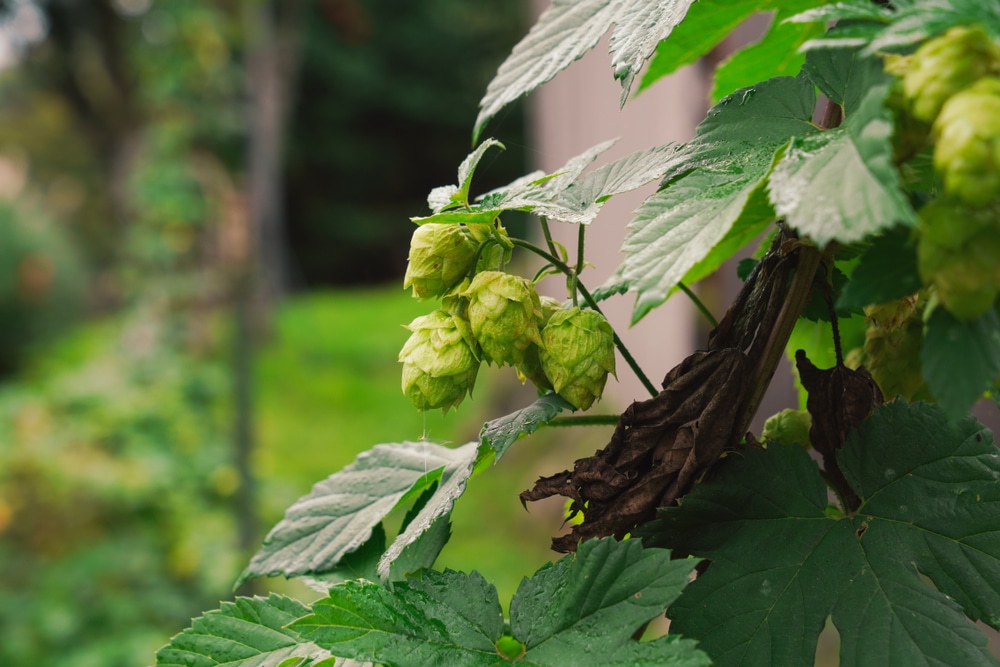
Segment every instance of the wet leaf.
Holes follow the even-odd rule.
[[[716,105],[698,128],[692,142],[678,148],[669,159],[662,188],[643,203],[630,224],[623,246],[626,257],[612,281],[626,284],[638,294],[633,316],[635,322],[665,300],[678,282],[711,254],[719,262],[726,258],[712,254],[735,226],[746,225],[759,230],[771,220],[770,206],[756,204],[755,196],[771,171],[774,154],[794,135],[807,135],[817,132],[811,121],[815,98],[813,85],[803,78],[780,77],[737,92]],[[738,249],[727,246],[729,253]]]
[[[547,565],[522,582],[511,603],[511,636],[504,636],[502,612],[495,588],[478,573],[424,571],[404,582],[382,586],[369,582],[348,582],[331,590],[329,597],[314,604],[313,614],[294,623],[290,628],[335,654],[400,667],[459,665],[463,667],[493,666],[512,663],[538,667],[594,667],[607,665],[701,667],[710,663],[691,641],[672,635],[649,642],[636,642],[631,636],[648,621],[660,615],[681,591],[697,561],[693,559],[672,560],[668,550],[643,548],[638,541],[619,542],[608,539],[584,543],[576,554]],[[511,647],[521,647],[521,655],[509,657]]]
[[[530,31],[515,47],[487,88],[475,126],[474,137],[478,136],[487,122],[505,105],[521,97],[552,78],[596,45],[600,38],[614,25],[610,47],[614,76],[623,82],[622,105],[627,98],[635,75],[655,50],[658,43],[669,35],[675,26],[681,22],[693,0],[569,0],[554,0],[550,7],[544,11]]]
[[[157,667],[212,667],[218,665],[229,667],[334,667],[334,660],[328,651],[303,638],[296,632],[285,626],[311,612],[308,607],[298,601],[272,593],[271,597],[238,598],[233,602],[222,603],[221,609],[209,612],[194,620],[191,627],[172,638],[170,644],[157,651]],[[345,662],[336,662],[337,667],[349,667]]]
[[[798,447],[773,446],[765,450],[750,448],[720,464],[713,479],[697,487],[680,506],[664,509],[660,519],[643,530],[647,543],[679,549],[713,562],[669,609],[673,629],[698,640],[717,665],[813,665],[818,637],[830,616],[841,639],[841,666],[932,664],[996,665],[974,620],[1000,625],[1000,505],[1000,460],[990,432],[971,417],[952,423],[938,407],[897,401],[881,407],[851,435],[837,457],[845,477],[862,502],[859,511],[845,517],[827,513],[827,489],[813,459]]]
[[[481,441],[496,452],[496,460],[500,459],[517,440],[536,431],[540,427],[553,419],[565,410],[574,410],[573,406],[556,393],[548,393],[535,401],[530,405],[509,415],[485,423],[480,434]]]
[[[473,442],[453,450],[427,441],[379,445],[359,455],[353,464],[314,486],[312,492],[296,501],[286,512],[285,517],[272,529],[240,578],[241,582],[252,577],[281,575],[287,577],[322,574],[334,570],[345,556],[361,547],[371,537],[373,529],[395,508],[418,497],[426,489],[437,483],[436,491],[414,519],[389,547],[379,564],[379,572],[387,576],[389,566],[405,547],[412,543],[438,519],[450,511],[455,498],[461,495],[477,461],[478,443]]]

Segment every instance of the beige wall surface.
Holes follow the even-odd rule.
[[[619,137],[617,144],[595,161],[596,166],[639,150],[661,144],[688,141],[706,109],[706,82],[698,66],[687,67],[631,99],[619,110],[620,85],[612,76],[607,35],[596,48],[531,95],[529,102],[533,167],[551,172],[573,156],[600,142]],[[635,294],[611,298],[601,306],[635,357],[657,388],[665,373],[688,354],[695,345],[692,307],[682,296],[676,296],[632,328],[628,327]],[[586,232],[586,257],[593,266],[582,275],[584,284],[593,289],[614,272],[621,260],[620,249],[627,224],[641,201],[656,189],[653,183],[642,190],[612,198]],[[611,378],[605,400],[621,405],[649,396],[637,378],[619,356],[617,385]],[[553,236],[567,247],[575,258],[577,226],[552,222]],[[541,290],[561,299],[565,296],[556,278],[541,282]]]

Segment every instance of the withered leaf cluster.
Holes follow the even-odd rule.
[[[622,414],[609,444],[592,456],[575,462],[573,469],[539,479],[533,488],[521,494],[522,503],[558,495],[572,499],[570,514],[582,513],[584,520],[567,535],[553,539],[553,549],[562,552],[573,551],[581,540],[611,535],[621,538],[638,525],[654,518],[657,508],[672,504],[691,489],[697,480],[728,450],[737,446],[745,430],[747,396],[767,339],[783,306],[794,264],[794,256],[781,248],[784,238],[779,234],[771,249],[748,278],[739,296],[710,336],[708,349],[692,354],[667,374],[661,392],[650,400],[635,402]]]

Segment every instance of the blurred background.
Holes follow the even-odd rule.
[[[433,309],[401,289],[413,216],[427,214],[426,195],[434,187],[455,182],[457,166],[468,152],[477,103],[498,66],[546,3],[541,0],[83,0],[0,0],[0,666],[117,667],[151,664],[155,651],[196,616],[233,596],[232,584],[265,534],[294,499],[377,443],[419,439],[455,444],[475,440],[484,421],[526,406],[535,396],[506,369],[482,369],[473,399],[446,415],[417,413],[400,391],[397,353],[409,333],[400,326]],[[522,103],[507,108],[485,131],[507,145],[503,153],[490,153],[477,172],[473,191],[483,193],[534,169],[552,170],[596,143],[621,135],[607,160],[659,143],[687,140],[707,108],[711,69],[732,49],[757,37],[770,19],[762,15],[708,57],[663,80],[619,110],[605,42]],[[540,475],[558,472],[607,443],[610,428],[542,431],[512,450],[494,469],[473,479],[453,515],[453,536],[438,565],[482,572],[507,602],[521,579],[552,558],[548,539],[560,530],[563,505],[557,499],[523,510],[516,496]],[[630,329],[631,297],[607,302],[607,314],[655,383],[696,346],[706,332],[687,303],[675,299]],[[624,225],[649,188],[611,201],[589,233],[587,285],[597,286],[616,268]],[[613,414],[645,393],[620,359],[618,378],[594,412]],[[739,284],[734,269],[701,288],[703,298],[720,315]],[[277,590],[311,601],[316,594],[290,581],[251,582],[240,595]],[[762,416],[797,403],[787,372],[769,394]],[[528,233],[530,220],[504,218],[512,234]],[[552,296],[566,296],[559,278],[540,284]],[[571,248],[575,229],[553,230]]]

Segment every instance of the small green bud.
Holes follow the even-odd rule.
[[[531,281],[518,276],[497,271],[485,271],[477,274],[463,294],[469,300],[468,311],[472,332],[483,353],[483,357],[487,362],[517,366],[523,362],[526,350],[533,343],[542,344],[538,323],[541,316],[541,307],[538,295]]]
[[[428,315],[416,318],[407,327],[412,333],[399,354],[399,361],[403,363],[402,380],[402,391],[420,411],[441,408],[446,412],[451,407],[457,407],[472,390],[478,373],[480,362],[475,353],[475,345],[468,323],[460,318],[441,310],[436,310]]]
[[[529,379],[540,391],[544,392],[554,388],[542,369],[539,357],[540,347],[532,342],[525,351],[524,360],[516,368],[518,376],[522,384]],[[540,296],[540,302],[542,315],[538,323],[539,330],[543,329],[554,313],[562,309],[562,304],[555,299],[547,296]]]
[[[811,447],[809,433],[812,423],[810,414],[804,410],[785,409],[767,419],[762,429],[761,438],[766,442],[778,442],[789,445],[798,445],[806,449]]]
[[[1000,71],[1000,49],[980,27],[957,26],[923,44],[909,59],[908,66],[903,77],[903,91],[911,106],[913,116],[920,121],[932,123],[947,100],[983,77]]]
[[[941,173],[947,193],[972,206],[983,206],[1000,195],[1000,79],[988,77],[952,97],[944,106],[934,125],[936,140],[934,155],[934,167]]]
[[[554,313],[542,332],[543,345],[539,355],[542,368],[556,391],[578,409],[587,410],[603,393],[608,374],[615,372],[614,333],[611,326],[603,316],[595,311],[572,308]]]
[[[409,261],[404,279],[404,288],[411,287],[414,298],[424,299],[442,296],[463,279],[472,267],[479,244],[476,237],[480,234],[465,225],[453,224],[427,223],[417,228],[412,235],[409,254]]]

